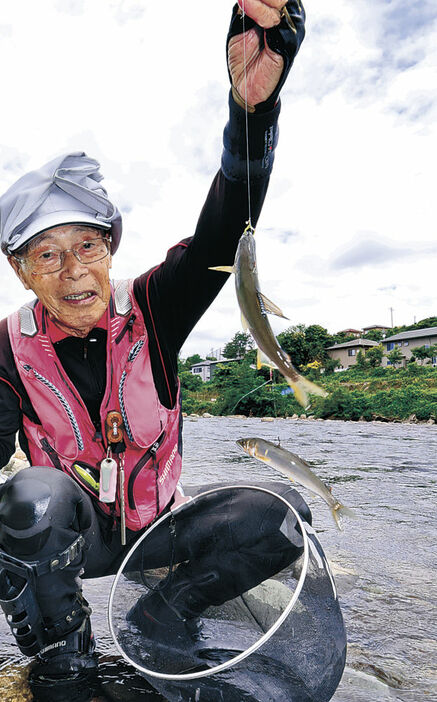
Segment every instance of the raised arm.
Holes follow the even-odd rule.
[[[214,180],[199,218],[194,237],[172,248],[163,264],[137,281],[137,297],[141,300],[146,291],[149,311],[154,315],[154,325],[163,356],[173,359],[194,326],[216,296],[226,280],[227,275],[208,270],[209,266],[232,264],[238,242],[248,219],[247,154],[249,158],[251,209],[251,222],[255,226],[262,208],[272,168],[278,133],[277,125],[280,108],[278,97],[304,36],[304,9],[298,0],[291,0],[284,8],[279,0],[239,0],[240,4],[234,7],[227,39],[228,67],[231,84],[229,103],[229,120],[224,131],[224,146],[220,170]],[[246,103],[248,129],[246,142]],[[244,72],[244,54],[248,68]],[[246,14],[241,13],[244,5]]]

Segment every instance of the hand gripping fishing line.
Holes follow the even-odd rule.
[[[243,234],[254,234],[255,230],[252,225],[251,218],[251,198],[250,175],[249,135],[248,114],[247,83],[247,44],[246,23],[245,0],[242,0],[242,15],[243,37],[243,57],[244,79],[244,95],[245,117],[246,156],[247,184],[248,210],[248,220]]]
[[[278,81],[270,96],[262,103],[255,105],[248,104],[247,77],[247,34],[249,30],[256,26],[255,21],[246,14],[246,0],[239,0],[239,4],[234,11],[228,36],[228,50],[231,39],[240,34],[240,25],[242,30],[243,40],[243,58],[244,94],[243,98],[233,84],[230,67],[228,68],[232,86],[232,94],[235,102],[245,109],[245,114],[246,158],[248,207],[248,220],[243,234],[254,234],[255,230],[251,220],[250,158],[248,113],[266,112],[272,110],[278,101],[280,92],[285,82],[305,36],[305,22],[306,16],[304,8],[300,0],[288,0],[279,12],[281,21],[279,25],[263,30],[264,36],[263,41],[265,50],[268,46],[269,50],[282,57],[283,65],[282,71]]]

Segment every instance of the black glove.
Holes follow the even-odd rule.
[[[264,48],[264,30],[266,41],[270,49],[282,56],[284,61],[284,67],[278,83],[271,96],[265,101],[255,106],[255,112],[266,112],[272,110],[278,99],[280,91],[288,75],[305,35],[305,12],[301,0],[288,0],[282,11],[282,18],[280,24],[272,28],[265,30],[261,29],[246,13],[245,20],[245,31],[256,27],[259,34],[261,48]],[[243,32],[243,15],[237,3],[233,9],[226,45],[227,56],[230,39]],[[232,84],[230,72],[228,67],[229,76]],[[233,88],[234,99],[236,92]]]

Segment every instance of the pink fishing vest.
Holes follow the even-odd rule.
[[[43,305],[39,302],[27,304],[8,317],[9,336],[18,372],[40,420],[40,425],[23,416],[24,430],[28,440],[32,466],[52,465],[65,471],[98,500],[95,491],[78,477],[76,465],[88,467],[96,476],[107,453],[105,423],[108,412],[115,410],[121,414],[123,419],[125,486],[125,512],[127,528],[137,531],[150,523],[169,502],[176,488],[182,465],[179,440],[180,407],[179,390],[174,409],[169,410],[160,403],[153,380],[147,334],[142,313],[133,295],[133,281],[118,281],[112,290],[111,302],[108,307],[106,389],[100,411],[104,440],[96,431],[85,405],[56,355],[51,341],[45,330]],[[98,505],[104,513],[120,517],[120,499],[109,505],[99,501]]]

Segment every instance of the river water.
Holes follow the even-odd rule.
[[[259,419],[213,418],[186,418],[184,430],[184,480],[191,484],[256,482],[272,479],[272,469],[242,453],[235,441],[241,437],[258,436],[274,441],[279,438],[283,447],[301,456],[311,464],[321,479],[329,483],[336,498],[357,512],[358,520],[344,520],[344,532],[338,531],[324,502],[301,489],[313,512],[313,525],[333,567],[348,634],[348,654],[346,671],[332,702],[437,702],[437,425],[422,425],[276,419],[269,423]],[[140,678],[119,661],[106,624],[105,611],[112,578],[86,581],[84,590],[93,607],[93,621],[106,680],[106,695],[97,699],[163,701]],[[32,699],[25,683],[26,662],[20,655],[2,617],[0,624],[0,700],[7,702],[26,702]]]

